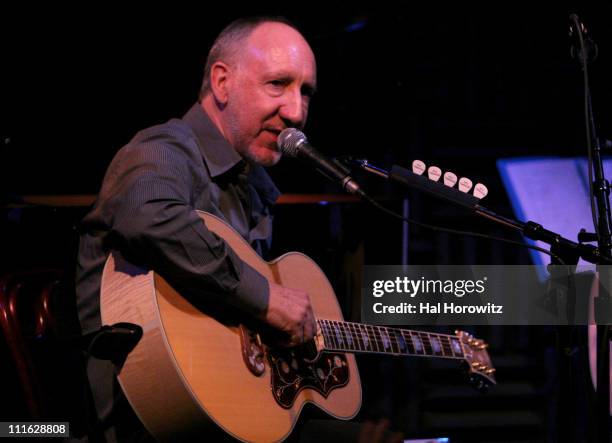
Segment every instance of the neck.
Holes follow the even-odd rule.
[[[401,329],[332,320],[318,320],[326,351],[345,351],[367,353],[439,357],[457,359],[463,359],[464,355],[461,343],[458,337],[451,335]]]
[[[229,135],[223,123],[222,108],[220,104],[216,101],[213,95],[209,92],[201,99],[200,104],[201,107],[219,131],[227,141],[231,144],[231,141],[228,135]]]

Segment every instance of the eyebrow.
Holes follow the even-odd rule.
[[[281,71],[271,71],[266,74],[268,77],[272,77],[284,80],[291,80],[295,77],[288,71],[283,70]],[[307,94],[312,95],[316,93],[317,89],[316,85],[308,81],[306,81],[302,86],[302,90],[304,90]]]

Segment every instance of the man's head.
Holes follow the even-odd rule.
[[[226,138],[242,156],[264,166],[270,166],[278,162],[280,156],[276,144],[277,135],[287,127],[302,128],[306,121],[310,99],[316,88],[316,65],[313,53],[305,39],[293,26],[283,19],[263,18],[241,19],[230,24],[218,37],[208,55],[200,97],[203,107]]]

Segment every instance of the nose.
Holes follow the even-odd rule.
[[[308,109],[308,105],[299,89],[295,90],[287,91],[285,99],[279,110],[280,116],[285,122],[288,127],[296,127],[301,128],[305,123]]]

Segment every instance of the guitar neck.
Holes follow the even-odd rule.
[[[362,324],[358,323],[319,319],[318,321],[324,341],[324,350],[331,351],[418,356],[436,357],[463,360],[465,356],[460,340],[457,336],[404,329]]]

